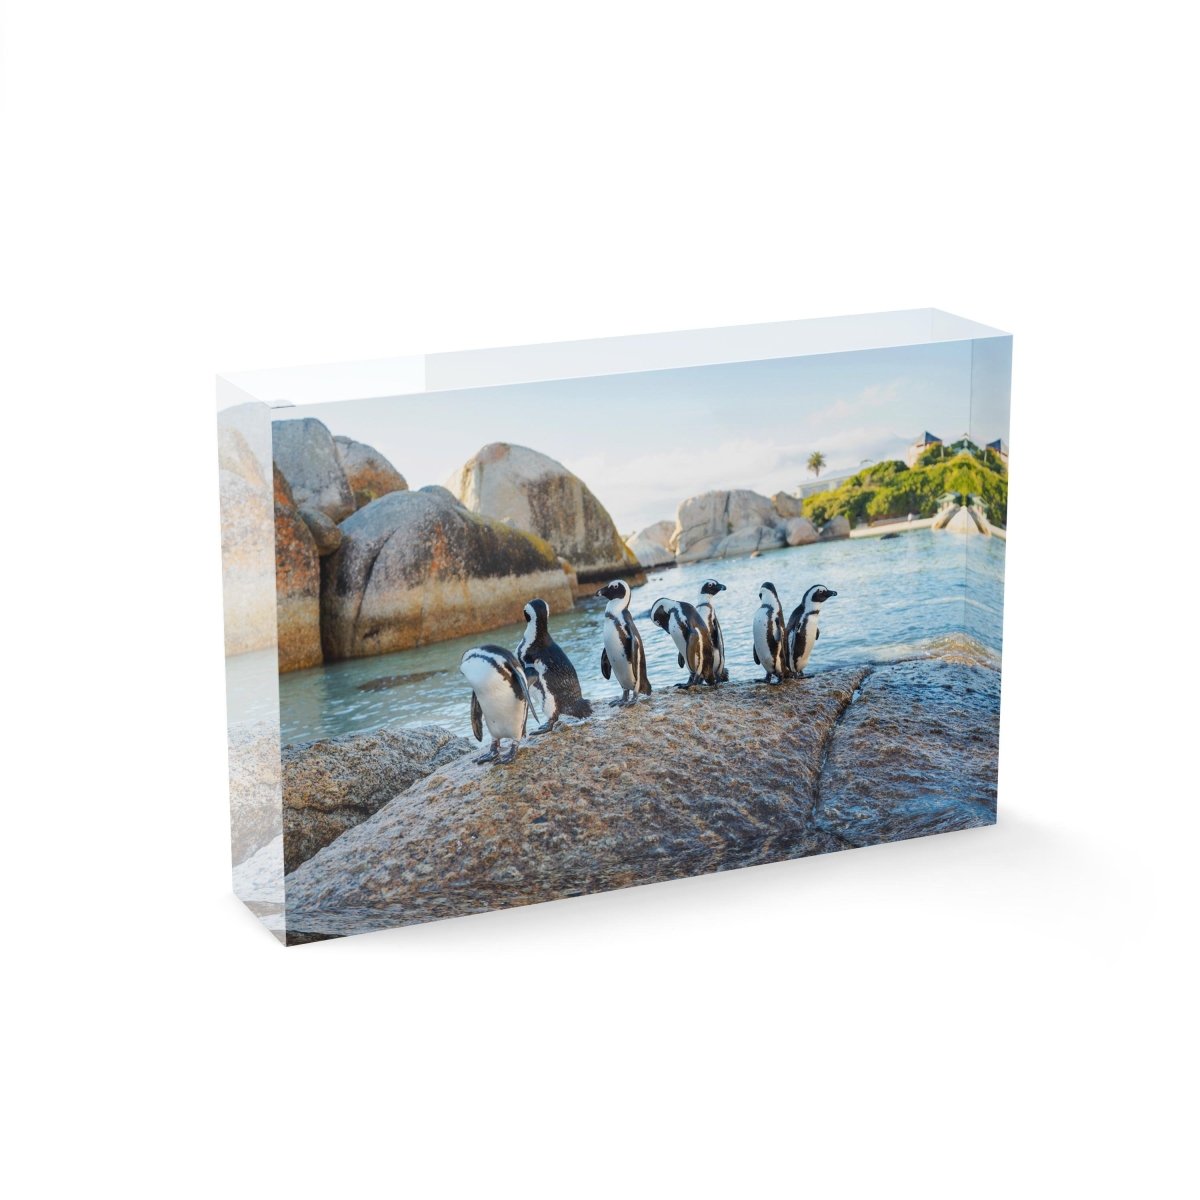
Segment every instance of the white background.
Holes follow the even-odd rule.
[[[5,726],[6,1077],[14,1195],[1184,1196],[1194,1128],[1195,815],[1196,309],[1195,69],[1181,4],[756,4],[51,3],[6,4],[3,30]],[[228,894],[212,375],[215,371],[936,304],[1016,333],[1000,827],[285,951]]]

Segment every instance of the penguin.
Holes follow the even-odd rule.
[[[790,672],[798,677],[802,674],[820,632],[818,626],[819,613],[824,602],[836,596],[837,592],[820,585],[815,585],[807,590],[800,605],[792,612],[786,627],[786,664]]]
[[[701,586],[697,608],[708,627],[713,647],[714,673],[717,682],[727,682],[729,677],[722,631],[715,611],[714,598],[720,592],[726,590],[725,585],[713,579],[706,579]]]
[[[464,652],[459,670],[472,686],[471,719],[474,736],[482,743],[484,720],[493,741],[490,750],[473,761],[479,763],[490,762],[511,763],[515,757],[518,743],[524,737],[530,704],[529,690],[524,670],[513,654],[505,648],[494,645],[484,645]],[[505,737],[513,742],[506,754],[500,755],[500,743]]]
[[[582,695],[577,672],[567,655],[551,637],[548,627],[549,608],[545,601],[537,597],[524,606],[526,629],[516,651],[516,657],[524,669],[530,691],[540,694],[544,721],[540,727],[531,731],[530,737],[552,731],[563,716],[584,719],[592,714],[591,705]]]
[[[754,617],[753,628],[754,661],[766,671],[765,683],[772,684],[781,682],[788,674],[786,655],[786,634],[781,603],[773,583],[764,582],[759,591],[760,606]]]
[[[717,683],[714,667],[712,642],[707,623],[695,607],[685,602],[663,598],[656,601],[650,612],[651,618],[660,628],[669,633],[677,648],[679,666],[690,669],[687,683],[675,684],[677,688],[686,689],[702,681],[712,686]]]
[[[622,688],[622,696],[610,702],[610,706],[622,706],[635,704],[639,694],[651,694],[652,690],[647,674],[644,648],[639,632],[628,610],[632,592],[624,580],[615,580],[597,591],[596,595],[608,601],[604,615],[603,647],[601,657],[601,670],[605,680],[615,675]]]

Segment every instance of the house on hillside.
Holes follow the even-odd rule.
[[[914,466],[920,457],[924,453],[932,446],[942,444],[942,439],[927,431],[907,449],[905,456],[906,465],[910,468]]]

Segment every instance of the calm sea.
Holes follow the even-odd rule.
[[[646,647],[651,683],[662,689],[683,680],[672,642],[644,615],[660,595],[696,602],[700,583],[711,576],[728,585],[716,602],[727,645],[731,679],[756,679],[762,674],[752,660],[751,626],[761,582],[774,582],[788,614],[810,584],[821,583],[839,592],[822,610],[821,638],[808,667],[810,673],[828,668],[953,650],[1000,660],[1004,543],[998,539],[919,531],[887,539],[846,540],[773,552],[758,557],[705,562],[653,572],[645,586],[635,590],[632,607]],[[516,647],[525,627],[521,624],[393,654],[337,663],[284,675],[278,683],[283,742],[296,743],[389,725],[440,724],[469,737],[469,689],[456,669],[464,649],[487,642]],[[599,670],[603,602],[595,599],[551,618],[551,633],[576,665],[585,696],[602,702],[619,694],[616,683],[604,680]],[[229,661],[234,673],[270,670],[267,656],[250,655]]]

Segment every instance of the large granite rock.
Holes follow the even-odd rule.
[[[392,652],[521,622],[524,603],[540,595],[554,613],[571,609],[573,602],[569,581],[551,546],[542,539],[471,512],[438,492],[404,491],[388,494],[360,509],[341,524],[343,544],[322,562],[321,623],[325,654],[332,660]]]
[[[228,766],[231,821],[232,856],[234,863],[242,863],[281,834],[281,791],[280,740],[278,726],[267,722],[250,722],[228,727]]]
[[[346,831],[365,820],[419,779],[477,748],[477,744],[432,725],[412,728],[383,729],[369,734],[343,736],[306,745],[285,747],[282,752],[283,807],[283,863],[289,872]]]
[[[271,491],[262,483],[254,483],[228,469],[221,469],[219,474],[225,655],[234,655],[268,647],[273,643],[276,629],[273,520],[274,510]]]
[[[354,495],[339,460],[333,438],[324,424],[314,417],[294,420],[278,420],[272,423],[272,454],[275,464],[286,479],[297,506],[318,509],[337,524],[356,510]]]
[[[777,515],[770,499],[750,490],[740,489],[729,491],[713,491],[690,498],[680,503],[674,535],[677,559],[681,563],[715,557],[719,547],[730,535],[745,529],[775,526]]]
[[[821,528],[820,535],[820,540],[833,540],[850,537],[851,529],[849,521],[845,516],[839,515],[832,518]]]
[[[992,669],[955,662],[927,660],[898,663],[876,669],[863,681],[860,700],[847,711],[830,746],[814,816],[816,825],[854,847],[994,823],[995,817],[999,726],[1000,674]]]
[[[269,420],[264,406],[242,405],[218,413],[218,450],[225,654],[234,655],[270,647],[275,640],[275,594],[272,491],[265,472],[269,467]],[[257,443],[259,455],[250,439]]]
[[[323,557],[331,553],[340,546],[342,538],[340,527],[318,509],[300,508],[298,512],[313,538],[318,555]]]
[[[317,665],[322,661],[320,622],[320,571],[318,550],[311,531],[295,505],[293,495],[277,466],[274,472],[274,502],[277,630],[279,671],[285,672]]]
[[[266,488],[266,481],[260,464],[241,430],[234,427],[218,424],[218,464],[220,470],[231,472],[251,485],[260,489]]]
[[[783,519],[804,517],[803,500],[793,495],[781,491],[774,494],[771,498],[771,502],[777,515]]]
[[[373,500],[396,491],[408,490],[407,482],[388,460],[373,447],[344,436],[336,436],[333,440],[337,457],[353,495],[356,508],[362,508]]]
[[[675,521],[660,521],[639,531],[630,537],[626,543],[629,549],[643,566],[648,568],[675,563],[675,556],[670,544],[675,528]]]
[[[557,553],[571,562],[581,584],[621,577],[643,578],[638,561],[625,544],[606,510],[585,483],[556,461],[527,447],[495,442],[484,447],[445,483],[448,489],[470,510],[498,520],[509,520],[516,528],[534,534],[551,544]]]
[[[787,544],[784,530],[774,526],[751,526],[738,530],[720,541],[710,556],[716,558],[728,558],[782,548]]]
[[[801,516],[786,518],[783,526],[787,545],[792,546],[806,545],[819,541],[819,534],[810,520]]]
[[[635,709],[613,711],[524,745],[513,768],[477,766],[468,757],[436,771],[321,850],[287,877],[288,936],[338,935],[698,874],[993,821],[999,677],[986,668],[962,664],[922,662],[831,670],[772,688],[742,682],[702,693],[656,692]],[[712,742],[722,745],[721,771],[698,770],[692,746]]]

